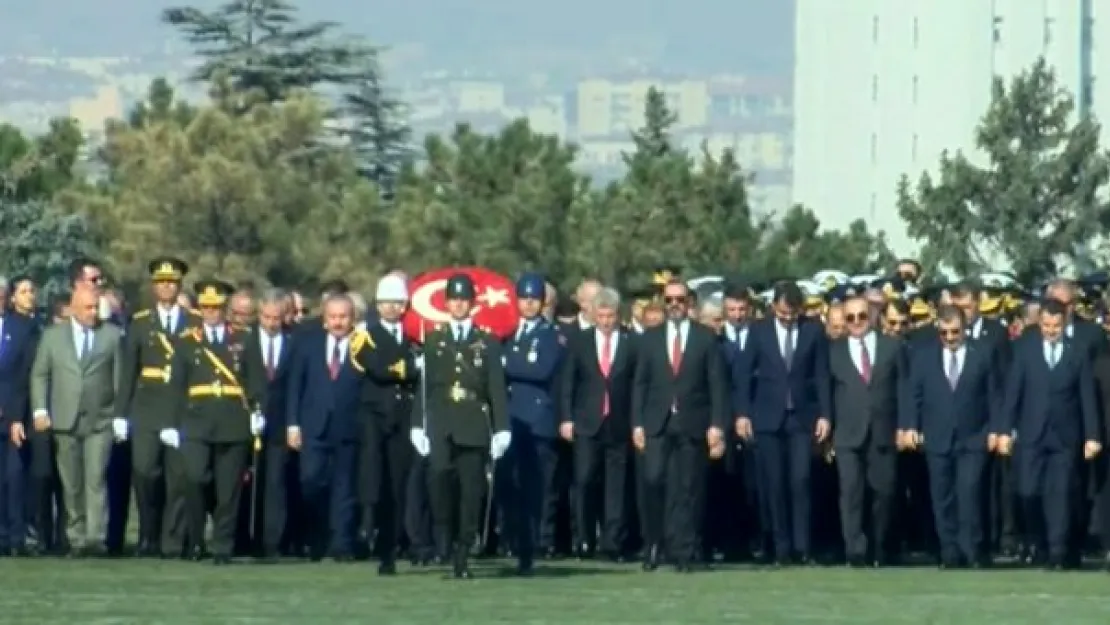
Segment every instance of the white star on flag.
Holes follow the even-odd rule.
[[[488,308],[493,308],[502,304],[509,304],[511,301],[508,290],[487,287],[482,294],[477,297],[477,300],[481,302]]]

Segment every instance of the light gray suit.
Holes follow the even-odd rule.
[[[103,323],[91,329],[91,348],[83,357],[79,357],[79,335],[75,322],[67,321],[47,328],[42,335],[31,374],[31,401],[34,414],[48,413],[52,424],[52,433],[57,446],[56,457],[65,502],[67,535],[73,548],[102,548],[106,535],[108,510],[107,471],[113,440],[112,422],[121,366],[121,333],[118,327]]]

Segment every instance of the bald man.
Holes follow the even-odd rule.
[[[32,426],[37,432],[50,432],[56,444],[56,460],[65,501],[66,531],[71,548],[76,556],[97,556],[106,553],[108,506],[107,471],[114,439],[123,440],[127,437],[126,423],[115,417],[114,403],[120,375],[121,357],[121,333],[117,326],[102,322],[98,309],[100,294],[97,289],[77,286],[70,302],[71,317],[68,322],[50,326],[44,330],[31,371]]]

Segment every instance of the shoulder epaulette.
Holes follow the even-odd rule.
[[[178,338],[191,339],[197,342],[201,342],[203,338],[202,331],[201,327],[193,327],[185,330],[180,334]]]
[[[149,317],[152,313],[151,309],[143,309],[136,312],[132,315],[132,319],[139,319]]]

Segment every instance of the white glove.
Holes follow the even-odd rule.
[[[160,431],[159,436],[160,439],[163,444],[174,449],[179,449],[181,442],[180,432],[177,429],[167,428]]]
[[[501,356],[501,358],[502,366],[505,367],[507,366],[507,360],[506,356]]]
[[[410,440],[415,449],[420,456],[427,457],[430,453],[430,441],[422,428],[414,428],[410,430]]]
[[[417,370],[423,371],[424,365],[424,355],[418,355],[414,357],[414,365]]]
[[[260,436],[264,430],[266,422],[265,418],[261,413],[256,411],[257,412],[252,413],[250,419],[250,431],[253,436]]]
[[[511,433],[508,431],[502,431],[494,434],[491,440],[490,451],[491,456],[495,461],[501,458],[506,453],[510,446],[511,442]]]
[[[126,441],[128,437],[128,424],[127,420],[120,418],[114,418],[112,421],[112,426],[114,441],[119,442]]]

